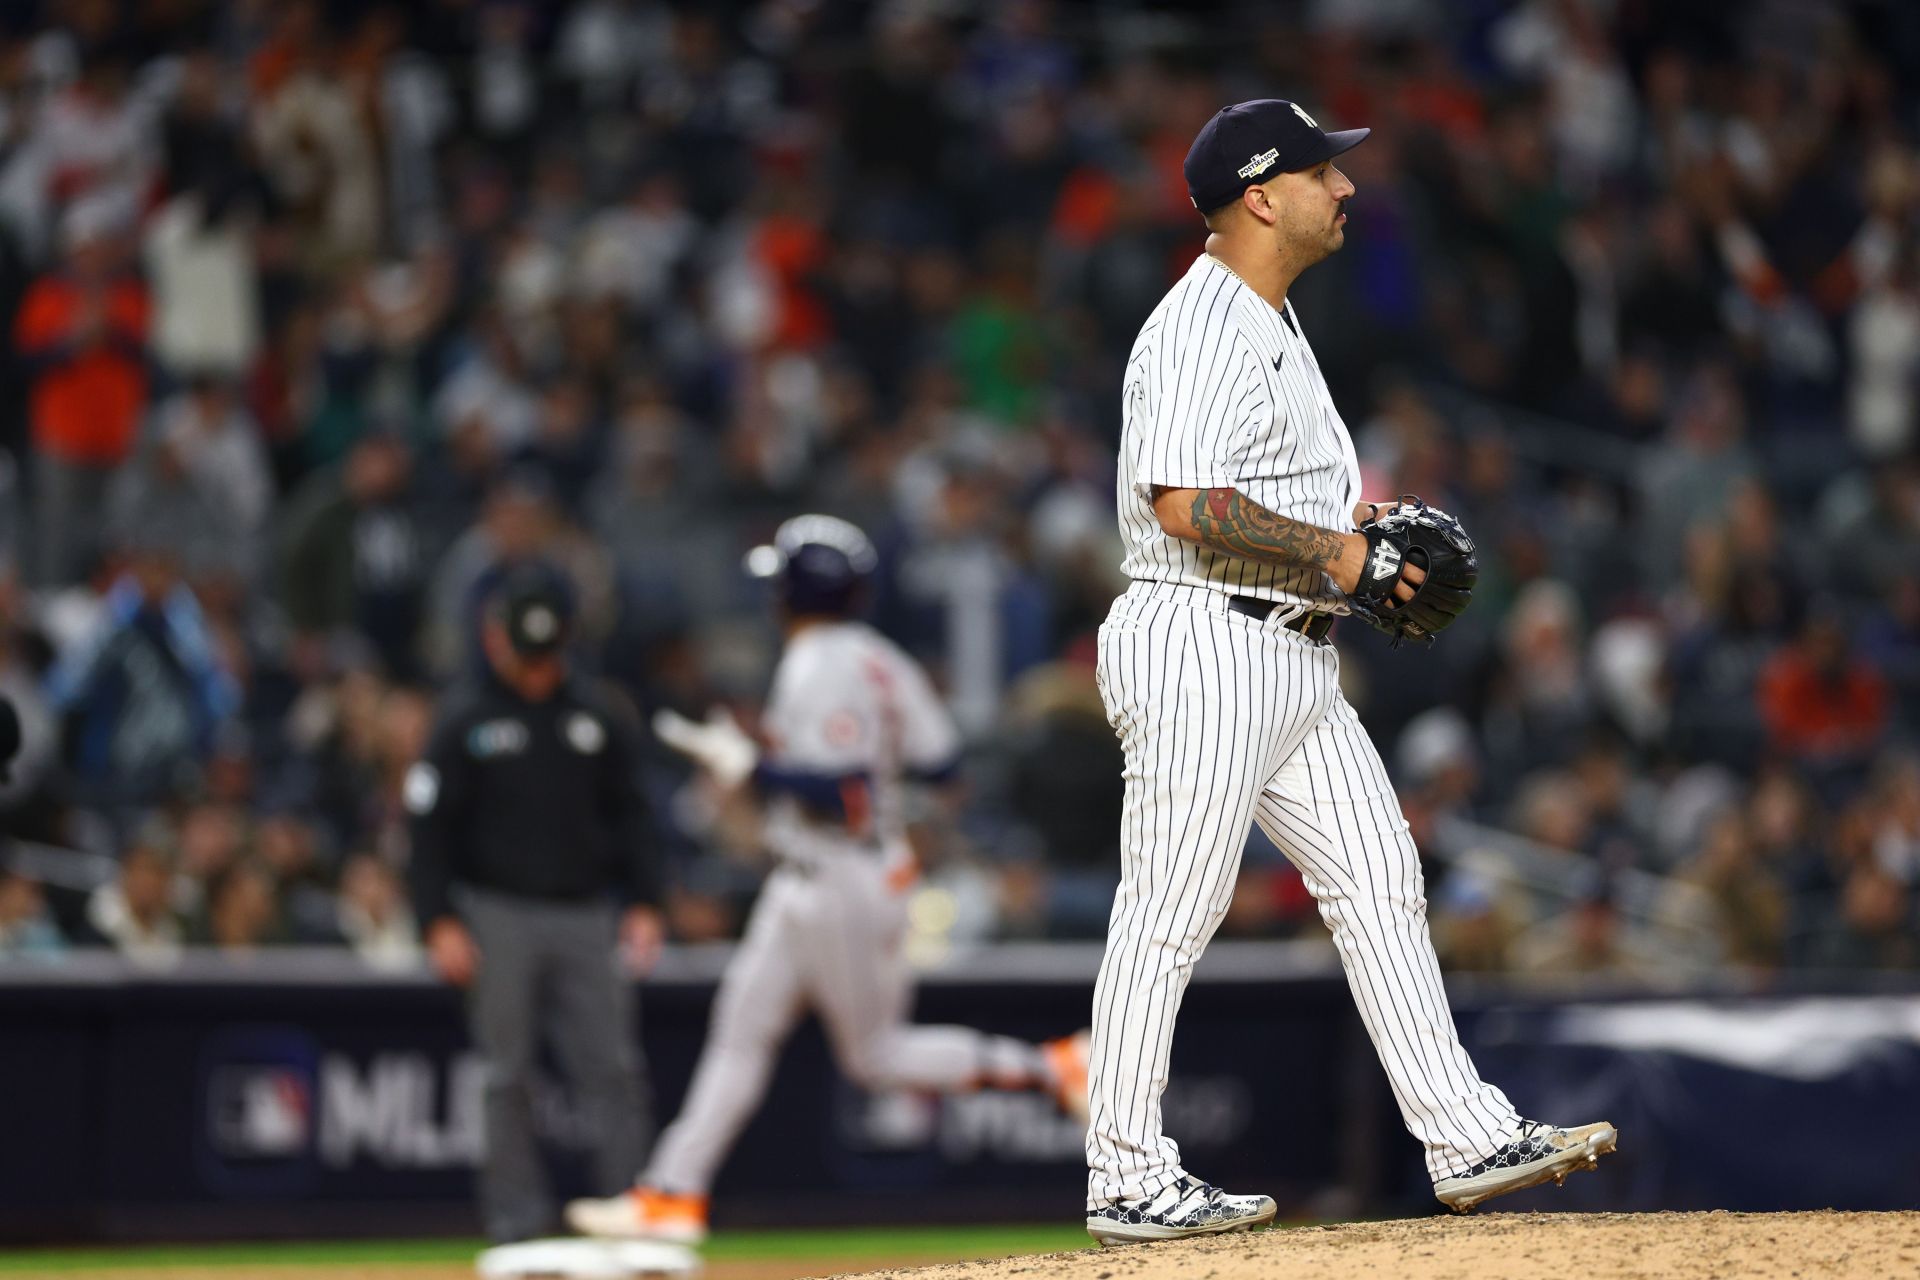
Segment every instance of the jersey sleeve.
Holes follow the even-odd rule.
[[[659,907],[663,899],[659,841],[644,790],[642,774],[642,739],[639,724],[623,705],[611,704],[600,708],[608,727],[608,746],[602,763],[601,800],[617,846],[617,866],[621,876],[620,896],[626,904]]]
[[[893,696],[903,771],[911,777],[929,781],[945,779],[957,769],[960,751],[960,735],[951,714],[923,670],[903,655],[893,666]]]
[[[474,763],[464,744],[467,718],[458,711],[443,712],[420,759],[409,768],[403,784],[403,802],[409,817],[410,853],[407,876],[416,915],[423,929],[438,919],[454,915],[451,886],[460,869],[466,813],[471,801]]]
[[[1141,447],[1132,478],[1137,491],[1150,499],[1153,487],[1202,489],[1234,486],[1256,433],[1275,428],[1278,414],[1260,354],[1226,313],[1225,299],[1214,304],[1223,314],[1194,316],[1187,322],[1188,332],[1166,335],[1172,349],[1148,358],[1159,367],[1146,369],[1128,391],[1128,410],[1140,424]]]

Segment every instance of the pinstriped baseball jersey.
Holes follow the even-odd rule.
[[[932,771],[951,764],[959,753],[959,735],[951,716],[922,670],[896,645],[864,622],[845,621],[811,625],[793,638],[776,670],[765,715],[770,761],[779,765],[827,775],[866,774],[870,780],[872,811],[863,831],[849,834],[806,821],[790,799],[771,805],[765,834],[769,849],[784,856],[798,856],[850,847],[905,847],[901,792],[903,773]]]
[[[1322,571],[1257,565],[1172,538],[1162,530],[1151,508],[1152,488],[1234,488],[1268,510],[1324,528],[1351,532],[1353,507],[1360,497],[1359,470],[1350,436],[1333,402],[1291,302],[1278,312],[1214,257],[1203,253],[1152,313],[1134,343],[1123,385],[1123,426],[1117,496],[1127,554],[1122,570],[1136,580],[1204,587],[1344,614],[1345,600]]]
[[[1163,1132],[1161,1100],[1168,1078],[1174,1023],[1192,970],[1229,907],[1250,828],[1257,823],[1298,868],[1330,929],[1359,1009],[1410,1131],[1421,1141],[1434,1180],[1461,1176],[1503,1146],[1521,1123],[1509,1099],[1481,1078],[1458,1040],[1430,938],[1417,849],[1374,745],[1340,691],[1338,651],[1288,629],[1284,611],[1257,618],[1231,607],[1231,594],[1344,613],[1344,599],[1322,571],[1273,569],[1168,537],[1150,508],[1152,486],[1237,489],[1267,509],[1325,528],[1348,532],[1359,489],[1354,450],[1290,305],[1277,311],[1211,256],[1202,256],[1145,323],[1125,378],[1118,504],[1132,585],[1114,604],[1100,632],[1097,681],[1126,757],[1120,876],[1095,993],[1089,1051],[1088,1210],[1150,1200],[1183,1176],[1178,1145]]]
[[[678,1193],[705,1195],[739,1132],[763,1100],[781,1045],[805,1010],[816,1012],[842,1068],[865,1088],[953,1091],[989,1084],[1009,1088],[1044,1088],[1051,1077],[1039,1046],[966,1027],[910,1023],[912,976],[905,949],[911,860],[903,793],[910,774],[934,774],[953,763],[961,744],[955,724],[924,671],[899,647],[863,622],[813,624],[792,637],[779,663],[764,718],[770,762],[787,769],[824,775],[866,774],[871,784],[871,811],[847,816],[858,832],[804,817],[790,798],[769,805],[764,841],[778,858],[716,997],[709,1035],[681,1113],[661,1136],[640,1185]]]

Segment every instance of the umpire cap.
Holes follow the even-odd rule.
[[[1370,135],[1368,127],[1326,134],[1299,104],[1282,99],[1258,99],[1231,105],[1216,113],[1199,131],[1184,162],[1184,173],[1193,205],[1204,214],[1235,200],[1246,188],[1282,173],[1306,169],[1349,150]]]
[[[513,649],[523,657],[541,657],[559,650],[569,638],[573,614],[572,593],[563,575],[551,565],[537,563],[519,567],[509,572],[495,592],[494,601],[495,615],[504,626]]]
[[[774,582],[780,601],[792,613],[850,616],[857,609],[861,592],[878,565],[877,551],[864,532],[850,522],[829,515],[809,514],[791,518],[779,527],[771,543],[753,548],[745,557],[745,570],[752,576]]]

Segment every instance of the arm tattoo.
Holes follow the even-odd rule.
[[[1201,545],[1245,560],[1284,567],[1329,569],[1339,558],[1344,544],[1341,535],[1333,531],[1285,517],[1258,505],[1231,488],[1212,488],[1196,494],[1190,515]]]

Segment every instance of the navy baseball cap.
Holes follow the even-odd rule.
[[[1184,161],[1184,173],[1193,205],[1204,214],[1234,200],[1242,191],[1279,173],[1306,169],[1351,149],[1370,134],[1368,127],[1328,133],[1297,103],[1279,99],[1258,99],[1231,105],[1220,110],[1199,131]]]
[[[536,563],[515,568],[503,581],[496,595],[496,607],[513,649],[524,657],[539,657],[559,650],[568,639],[573,613],[572,593],[563,573],[551,565]]]

